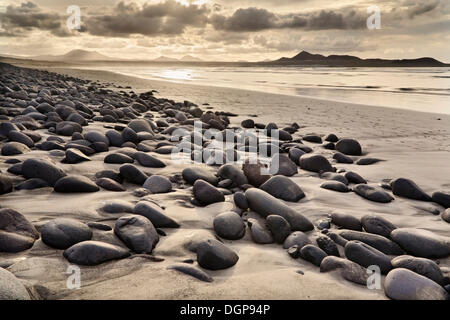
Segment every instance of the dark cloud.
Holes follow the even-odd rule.
[[[127,37],[133,34],[139,34],[147,36],[168,35],[175,35],[182,34],[187,26],[202,27],[206,25],[209,11],[205,6],[192,5],[186,6],[172,0],[169,0],[165,2],[156,4],[145,4],[141,7],[133,3],[128,4],[121,2],[115,7],[112,15],[99,15],[88,17],[85,22],[87,32],[94,35],[103,36]]]

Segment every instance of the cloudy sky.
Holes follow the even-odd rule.
[[[173,57],[179,57],[190,54],[207,60],[223,61],[244,60],[252,61],[278,58],[282,56],[292,56],[302,50],[325,54],[353,54],[361,57],[408,58],[431,56],[450,63],[450,1],[444,0],[275,0],[136,0],[127,1],[107,0],[34,0],[30,1],[12,0],[0,0],[0,53],[18,55],[63,54],[73,49],[94,50],[110,56],[127,58],[150,59],[163,55]],[[69,5],[78,5],[81,11],[81,29],[68,29],[66,22],[69,16],[66,11]],[[366,22],[370,14],[366,9],[375,4],[381,9],[381,30],[368,30]]]

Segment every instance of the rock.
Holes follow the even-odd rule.
[[[359,219],[349,214],[339,213],[332,213],[331,215],[332,223],[333,223],[346,229],[361,231],[362,227],[361,223]]]
[[[167,269],[171,270],[175,270],[180,272],[191,276],[199,280],[206,282],[213,282],[213,278],[207,274],[207,273],[200,269],[194,266],[187,264],[175,264],[177,265],[172,265],[167,268]]]
[[[435,282],[425,277],[407,269],[399,268],[391,271],[386,277],[384,285],[385,292],[388,297],[395,300],[449,300],[449,295],[445,289]]]
[[[136,133],[143,132],[153,133],[152,127],[148,121],[144,119],[133,119],[128,125],[128,127],[135,131]]]
[[[272,158],[270,165],[270,174],[275,175],[280,175],[288,177],[292,176],[298,173],[298,169],[296,164],[292,161],[291,161],[287,155],[281,154],[275,154]]]
[[[119,131],[115,130],[108,130],[105,134],[109,141],[110,146],[119,147],[125,142],[124,139]]]
[[[209,183],[203,180],[198,180],[194,183],[193,190],[194,196],[197,201],[203,205],[209,205],[218,202],[224,202],[225,200],[224,195],[217,189]]]
[[[322,143],[322,138],[320,136],[314,135],[307,135],[302,137],[303,140],[306,141],[313,143]]]
[[[329,162],[324,156],[315,154],[306,154],[302,156],[301,156],[299,161],[300,167],[301,169],[305,170],[319,173],[320,171],[327,172],[333,172],[333,168]]]
[[[389,238],[390,235],[392,231],[398,228],[387,220],[381,217],[373,215],[366,215],[361,218],[361,223],[364,228],[365,231],[370,233],[377,234],[384,237]]]
[[[247,160],[243,165],[243,171],[248,180],[250,184],[256,187],[260,186],[270,178],[270,175],[266,174],[263,174],[262,170],[266,167],[263,164],[259,162],[255,163],[251,163]]]
[[[108,178],[113,180],[119,183],[120,185],[123,181],[123,179],[119,172],[116,172],[112,170],[104,170],[99,172],[98,171],[95,175],[95,178],[99,179],[100,178]]]
[[[396,243],[388,239],[378,235],[369,233],[355,231],[345,230],[339,231],[339,235],[346,239],[350,241],[353,240],[363,242],[387,255],[400,255],[404,253],[400,246]]]
[[[291,233],[291,227],[288,221],[281,216],[277,215],[271,215],[267,216],[266,221],[268,227],[271,232],[276,243],[283,243],[286,239]]]
[[[358,156],[362,155],[362,150],[361,146],[358,141],[357,141],[353,139],[342,139],[337,142],[336,146],[336,150],[346,155],[351,155]]]
[[[23,154],[31,151],[30,150],[25,144],[24,144],[17,142],[6,142],[1,149],[1,155],[5,156],[9,156]]]
[[[134,211],[134,207],[135,207],[132,202],[121,200],[109,200],[102,206],[102,210],[107,213],[115,214],[118,213],[133,213]]]
[[[248,202],[243,192],[237,192],[233,195],[233,199],[236,206],[241,209],[247,211],[249,208]]]
[[[327,272],[336,270],[340,270],[343,278],[351,282],[367,286],[368,274],[366,269],[354,262],[341,258],[333,256],[326,256],[322,261],[320,267],[320,272]]]
[[[334,232],[327,232],[327,236],[334,242],[338,245],[339,245],[343,247],[347,244],[348,240],[344,238],[340,235]]]
[[[142,152],[136,152],[135,155],[136,160],[143,166],[145,167],[156,168],[163,168],[166,166],[165,163],[158,159],[146,153]]]
[[[317,243],[320,248],[328,255],[332,255],[338,257],[340,256],[338,248],[335,242],[327,236],[319,236],[316,240]]]
[[[357,263],[362,266],[367,268],[370,266],[375,265],[379,267],[382,274],[386,274],[392,269],[391,260],[387,255],[376,249],[362,242],[356,241],[349,241],[345,247],[345,256],[350,260]]]
[[[327,181],[323,183],[322,183],[320,187],[324,189],[330,190],[343,193],[350,192],[350,190],[348,187],[348,186],[341,182],[337,181]]]
[[[151,253],[159,241],[159,235],[150,220],[143,216],[139,215],[130,215],[121,216],[115,223],[114,232],[121,241],[125,243],[127,247],[137,253]]]
[[[129,252],[121,247],[107,243],[96,241],[85,241],[76,244],[65,250],[63,254],[66,259],[70,262],[80,265],[92,266],[97,265],[112,260],[121,259],[130,256]]]
[[[297,245],[291,246],[293,247],[288,248],[287,252],[291,258],[296,259],[300,257],[301,256],[300,249]]]
[[[0,174],[0,195],[12,192],[13,188],[13,184],[11,179],[7,176],[2,174]]]
[[[136,184],[142,186],[148,178],[148,176],[135,166],[130,164],[126,164],[122,166],[121,166],[119,170],[122,177],[131,183]]]
[[[394,198],[386,192],[380,189],[375,188],[371,186],[369,186],[365,184],[357,184],[353,189],[355,193],[366,199],[371,201],[383,203],[388,203],[395,199]]]
[[[335,143],[339,141],[338,137],[334,134],[330,134],[326,136],[324,140],[326,141]]]
[[[79,221],[74,219],[64,218],[57,218],[48,222],[43,226],[41,230],[42,240],[45,244],[51,247],[59,249],[66,249],[75,244],[84,241],[90,240],[92,237],[92,232],[89,227],[85,224]]]
[[[225,212],[217,215],[214,219],[213,223],[214,229],[218,236],[225,239],[230,240],[237,240],[242,238],[245,234],[245,225],[241,217],[237,213],[233,212]]]
[[[253,128],[255,127],[255,123],[254,120],[250,119],[246,119],[248,120],[244,120],[241,122],[241,126],[244,128]]]
[[[304,216],[282,202],[265,191],[254,188],[246,190],[245,195],[248,201],[250,209],[251,209],[259,214],[264,218],[268,216],[273,214],[281,216],[290,224],[292,231],[306,231],[313,230],[314,228],[313,224]]]
[[[238,262],[239,258],[237,254],[219,241],[213,239],[209,239],[200,243],[199,243],[196,249],[197,257],[198,262],[201,267],[210,270],[218,270],[225,269],[229,268],[233,266]]]
[[[127,127],[122,131],[121,135],[125,143],[126,142],[131,142],[135,144],[137,144],[139,141],[137,133],[132,129],[128,127]]]
[[[293,202],[297,202],[306,196],[305,195],[299,186],[287,177],[283,176],[274,176],[261,185],[260,189],[265,191],[275,197],[283,200]]]
[[[143,185],[143,187],[154,193],[152,194],[165,193],[172,191],[172,184],[168,178],[161,176],[157,175],[153,175],[147,179]]]
[[[190,167],[192,168],[187,168],[182,171],[182,175],[184,180],[188,183],[192,185],[198,180],[203,180],[213,185],[217,185],[218,181],[218,178],[214,175],[208,171],[202,168],[198,167]]]
[[[118,164],[133,163],[134,161],[135,160],[127,155],[117,152],[116,153],[112,153],[108,155],[104,158],[104,163],[113,164]]]
[[[84,135],[86,140],[90,141],[91,143],[100,142],[101,142],[109,146],[109,139],[102,133],[98,131],[90,131]]]
[[[12,141],[20,143],[25,145],[29,148],[35,147],[34,146],[34,141],[29,137],[25,134],[21,132],[13,130],[8,133],[8,137],[10,141]]]
[[[367,184],[367,181],[362,177],[358,174],[354,172],[350,171],[349,171],[345,173],[344,176],[347,180],[349,183],[360,184]]]
[[[163,209],[156,204],[152,202],[148,201],[141,201],[136,204],[134,209],[134,213],[145,217],[151,221],[156,228],[178,228],[179,224],[164,213]]]
[[[351,164],[354,162],[352,158],[341,153],[338,152],[333,155],[333,159],[335,159],[338,163]]]
[[[450,208],[450,195],[449,193],[439,192],[434,192],[432,195],[432,201],[433,201],[439,204],[445,208]]]
[[[0,252],[9,252],[14,253],[26,250],[32,247],[36,239],[39,239],[39,234],[32,224],[21,214],[13,209],[5,208],[0,208]]]
[[[96,192],[100,190],[98,186],[92,181],[88,178],[80,175],[69,175],[60,179],[55,183],[54,188],[55,192],[66,193],[83,193]]]
[[[289,158],[297,165],[299,165],[300,157],[306,153],[302,150],[297,148],[290,148],[289,151]]]
[[[21,281],[17,278],[10,272],[5,269],[0,268],[0,301],[9,300],[30,300],[30,296],[26,288]]]
[[[320,178],[323,179],[329,180],[336,181],[340,182],[346,185],[348,185],[348,180],[343,176],[337,173],[331,172],[325,172],[323,173],[319,173]]]
[[[310,244],[311,244],[311,242],[306,234],[300,231],[296,231],[292,233],[291,233],[285,240],[283,244],[283,249],[287,249],[295,245],[297,245],[300,249],[304,247],[305,245]]]
[[[392,259],[391,263],[394,268],[404,268],[426,277],[443,286],[447,284],[440,268],[434,261],[424,258],[419,258],[407,255],[402,255]]]
[[[441,217],[445,222],[450,223],[450,208],[448,209],[443,212],[442,211]]]
[[[20,183],[17,185],[15,187],[16,190],[32,190],[41,188],[50,187],[50,185],[45,181],[41,179],[37,178],[32,178]]]
[[[391,232],[390,238],[401,246],[406,252],[415,256],[427,258],[442,258],[450,255],[450,241],[448,237],[440,236],[432,232],[426,230],[409,228],[397,228]]]
[[[100,178],[96,180],[96,184],[100,187],[105,189],[109,191],[122,192],[127,190],[119,183],[109,178]]]
[[[217,175],[223,179],[229,179],[231,180],[238,186],[244,185],[249,183],[247,177],[246,177],[241,169],[235,165],[229,164],[225,164],[218,169]]]
[[[374,158],[361,158],[355,163],[358,165],[371,165],[382,161],[385,161],[380,159]]]
[[[300,250],[300,254],[302,258],[312,263],[317,266],[320,266],[322,261],[327,255],[323,250],[311,244],[310,244],[303,246]]]
[[[421,189],[411,180],[402,178],[399,178],[391,182],[391,185],[394,196],[395,195],[411,199],[423,201],[432,201],[432,198],[428,195]]]
[[[66,150],[65,157],[65,162],[70,164],[74,164],[79,163],[85,161],[90,161],[92,160],[83,153],[80,150],[72,148],[70,148]]]
[[[14,164],[7,169],[7,173],[8,172],[15,175],[22,175],[22,163],[16,163],[18,164]],[[8,176],[3,176],[6,177]]]
[[[55,164],[48,160],[44,159],[28,159],[23,162],[22,169],[22,173],[26,179],[34,178],[38,178],[43,180],[47,182],[50,186],[54,186],[57,181],[66,175],[63,170],[58,168]]]
[[[270,244],[274,242],[274,239],[270,231],[264,226],[255,219],[250,218],[249,220],[248,218],[248,224],[250,231],[251,236],[254,242],[258,244]],[[275,216],[273,217],[282,218],[279,216]],[[281,243],[284,241],[284,238],[283,240],[278,243]],[[289,233],[290,231],[290,225],[289,227]]]

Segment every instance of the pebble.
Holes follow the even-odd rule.
[[[85,193],[96,192],[100,190],[98,186],[94,182],[88,178],[80,175],[69,175],[60,179],[55,183],[54,188],[55,192],[64,193]]]
[[[391,184],[392,190],[394,195],[416,200],[425,201],[432,201],[432,198],[428,195],[419,187],[411,180],[403,178],[399,178],[392,181]]]
[[[432,201],[433,201],[439,204],[445,208],[450,208],[450,193],[438,192],[434,192],[432,195]]]
[[[439,266],[433,261],[429,259],[423,258],[419,258],[407,255],[402,255],[392,259],[391,263],[394,268],[403,268],[408,269],[414,272],[424,276],[443,286],[446,284],[444,276]]]
[[[80,265],[91,266],[98,265],[108,261],[125,258],[131,255],[130,254],[129,251],[121,247],[107,243],[98,241],[94,241],[90,240],[77,243],[64,251],[63,255],[69,262]]]
[[[367,181],[362,177],[358,174],[354,172],[350,171],[349,171],[345,173],[344,176],[347,180],[349,183],[360,184],[367,184]]]
[[[291,233],[291,227],[288,221],[281,216],[277,215],[271,215],[267,216],[266,221],[268,227],[273,236],[274,241],[279,244],[283,243],[286,239]]]
[[[315,154],[304,154],[304,155],[300,157],[300,162],[299,160],[300,168],[307,171],[317,172],[318,173],[322,171],[323,172],[333,172],[333,168],[329,162],[324,156]]]
[[[2,146],[1,151],[1,155],[6,156],[18,155],[30,152],[30,149],[24,144],[17,142],[7,142]]]
[[[233,200],[236,206],[237,207],[245,211],[246,211],[249,209],[249,205],[244,193],[242,192],[235,192],[233,196]]]
[[[336,244],[332,239],[327,236],[320,236],[316,238],[316,241],[319,247],[328,255],[337,256],[335,257],[340,257],[340,254],[338,248]]]
[[[12,192],[13,188],[13,183],[11,179],[7,176],[2,174],[0,174],[0,195]]]
[[[311,244],[310,244],[303,246],[300,250],[300,254],[302,258],[308,261],[317,266],[320,266],[322,261],[327,255],[328,254],[321,249]]]
[[[355,193],[368,200],[381,203],[388,203],[395,199],[394,198],[386,192],[380,189],[375,188],[371,186],[364,184],[359,184],[353,187],[353,189]]]
[[[163,176],[157,175],[153,175],[147,179],[143,185],[143,187],[147,189],[153,193],[153,194],[166,193],[172,191],[172,184],[169,179]]]
[[[346,229],[361,231],[362,227],[361,223],[359,219],[349,214],[341,213],[332,213],[331,216],[331,222]]]
[[[387,274],[392,268],[391,262],[391,258],[385,254],[378,250],[362,242],[356,241],[349,241],[345,247],[345,256],[350,260],[357,263],[362,266],[367,268],[370,266],[375,265],[379,267],[382,274]]]
[[[185,263],[183,264],[177,264],[169,266],[167,269],[171,270],[175,270],[182,273],[189,275],[199,280],[206,282],[213,282],[213,278],[210,276],[204,271],[194,266]]]
[[[213,185],[217,185],[218,181],[218,179],[215,175],[208,171],[202,168],[198,167],[191,167],[183,170],[182,173],[183,178],[187,183],[192,185],[198,180],[203,180]]]
[[[268,180],[269,180],[271,176],[267,174],[264,174],[260,171],[264,168],[264,165],[260,163],[261,162],[255,163],[245,162],[243,165],[243,171],[249,182],[249,183],[255,187],[259,187]]]
[[[415,256],[427,258],[443,258],[450,255],[450,239],[436,234],[430,231],[420,229],[408,228],[397,228],[391,232],[390,238],[403,248],[406,252]]]
[[[340,270],[340,273],[343,278],[349,281],[354,283],[359,284],[366,286],[367,282],[369,276],[365,268],[352,261],[345,259],[333,256],[326,256],[322,261],[320,265],[320,272],[327,272],[336,270]]]
[[[137,253],[151,253],[159,241],[159,235],[150,220],[143,216],[128,214],[130,215],[125,215],[116,220],[114,232],[117,236],[128,248]]]
[[[32,247],[36,239],[39,239],[39,234],[33,225],[21,214],[13,209],[5,208],[0,208],[0,252],[10,252],[14,253],[26,250]]]
[[[289,178],[284,176],[274,176],[261,185],[260,189],[265,191],[275,197],[282,200],[292,202],[297,202],[306,196],[305,195],[301,188]]]
[[[397,243],[379,235],[368,233],[349,230],[343,230],[339,232],[339,235],[346,239],[350,241],[353,240],[359,241],[365,243],[387,255],[400,255],[405,253]]]
[[[210,270],[217,270],[226,269],[231,267],[235,265],[239,260],[239,256],[231,249],[226,246],[222,243],[216,240],[212,239],[208,239],[199,243],[196,249],[197,257],[198,262],[201,267]]]
[[[304,247],[305,245],[310,244],[311,244],[311,242],[306,234],[300,231],[296,231],[292,233],[291,233],[285,240],[283,244],[283,249],[287,249],[295,245],[297,245],[300,249]]]
[[[165,163],[158,159],[146,153],[142,152],[138,151],[140,152],[136,152],[134,156],[137,161],[143,166],[145,167],[156,168],[163,168],[166,166]]]
[[[121,184],[117,182],[112,179],[108,178],[100,178],[96,180],[96,184],[100,187],[105,189],[109,191],[120,192],[126,191],[126,190]]]
[[[237,213],[233,212],[225,212],[219,214],[214,218],[213,223],[214,230],[219,237],[229,240],[237,240],[242,238],[245,234],[245,225],[241,217]]]
[[[119,170],[122,177],[129,182],[138,185],[142,186],[145,182],[147,180],[148,176],[138,168],[135,166],[131,164],[126,164],[122,166],[121,166]]]
[[[145,217],[151,221],[155,228],[178,228],[180,225],[174,220],[166,215],[161,207],[154,203],[149,201],[139,201],[134,208],[134,213]]]
[[[230,164],[226,164],[222,166],[221,166],[217,172],[217,176],[221,177],[223,179],[229,179],[234,182],[237,186],[248,184],[248,180],[244,173],[240,168],[235,165]]]
[[[22,173],[26,179],[37,178],[41,179],[47,182],[50,186],[54,186],[57,181],[66,175],[63,170],[58,168],[54,163],[49,160],[43,159],[38,159],[32,158],[24,161],[22,167]]]
[[[10,272],[5,269],[0,268],[0,300],[4,301],[23,300],[30,300],[30,296],[26,288],[23,283]]]
[[[396,229],[397,227],[387,220],[381,217],[374,215],[366,215],[361,218],[361,223],[365,231],[370,233],[377,234],[384,237],[389,238],[392,231]]]
[[[43,225],[41,229],[42,241],[47,245],[54,248],[59,249],[66,249],[75,244],[79,242],[90,240],[92,237],[92,232],[89,227],[85,224],[77,220],[68,218],[57,218],[50,221]]]
[[[336,144],[336,150],[346,155],[349,155],[358,156],[362,155],[362,150],[361,146],[358,141],[357,141],[353,139],[340,139]]]
[[[330,190],[338,192],[345,193],[350,192],[350,190],[348,187],[348,186],[341,182],[337,181],[327,181],[323,183],[322,183],[320,187],[324,189]]]
[[[197,201],[203,205],[208,205],[219,202],[224,202],[225,198],[223,194],[219,190],[209,183],[203,180],[197,180],[194,184],[193,189],[194,196]]]
[[[260,223],[255,219],[249,218],[251,219],[248,219],[247,223],[249,227],[251,236],[253,241],[258,244],[270,244],[274,242],[274,238],[271,233],[264,225]],[[284,238],[283,240],[278,243],[281,243],[284,241]],[[289,228],[289,233],[290,231],[290,226]],[[276,216],[274,217],[278,217],[280,216]]]
[[[270,174],[275,175],[280,175],[288,177],[290,177],[298,173],[298,168],[296,163],[290,160],[288,156],[284,154],[275,154],[272,158],[270,165]]]

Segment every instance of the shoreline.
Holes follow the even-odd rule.
[[[95,267],[82,267],[83,285],[79,291],[65,288],[67,262],[58,250],[50,248],[39,239],[31,249],[19,254],[0,254],[0,259],[19,259],[7,268],[20,279],[48,288],[47,298],[54,299],[375,299],[386,299],[383,290],[372,290],[345,280],[337,273],[322,273],[312,264],[300,259],[292,260],[278,244],[256,245],[248,233],[240,241],[223,241],[239,254],[239,262],[234,268],[218,271],[208,271],[214,282],[204,283],[178,272],[166,270],[172,265],[187,259],[195,259],[195,255],[185,248],[196,239],[215,236],[212,221],[217,214],[235,209],[232,196],[227,195],[225,201],[205,207],[191,206],[192,188],[176,184],[174,192],[150,195],[152,199],[164,206],[166,214],[181,224],[180,229],[163,229],[168,234],[160,240],[153,253],[157,257],[163,257],[164,261],[156,262],[138,256],[106,263]],[[162,81],[145,80],[109,72],[43,67],[43,69],[83,79],[98,80],[133,89],[116,89],[142,93],[156,88],[158,95],[178,101],[188,100],[196,103],[203,109],[221,110],[238,114],[230,118],[232,127],[240,126],[240,122],[252,115],[254,120],[263,123],[276,122],[281,128],[296,122],[301,125],[295,137],[314,133],[323,136],[333,132],[340,137],[356,138],[363,145],[364,157],[373,157],[385,160],[376,164],[367,166],[332,164],[347,171],[355,170],[374,186],[389,178],[405,177],[414,180],[427,194],[439,190],[450,190],[450,184],[445,174],[450,171],[450,115],[431,114],[399,109],[388,110],[384,107],[374,107],[234,89],[169,83]],[[319,188],[323,181],[315,174],[300,170],[291,179],[305,191],[306,198],[290,206],[315,223],[333,213],[346,213],[358,218],[370,213],[383,217],[400,227],[427,229],[437,234],[449,237],[450,225],[434,215],[433,210],[443,211],[439,205],[397,197],[391,204],[372,203],[352,193],[342,194]],[[106,191],[77,195],[55,193],[49,188],[32,191],[22,190],[0,196],[2,206],[17,210],[38,227],[55,218],[62,216],[90,222],[100,221],[114,227],[115,217],[104,213],[102,209],[106,202],[117,198],[134,203],[141,200],[133,194],[137,185],[124,184],[127,190],[119,194]],[[50,156],[60,167],[69,172],[93,177],[98,170],[109,169],[118,170],[120,166],[104,164],[104,154],[97,153],[91,156],[91,161],[73,165],[61,163],[61,156]],[[151,153],[168,164],[165,168],[139,168],[153,174],[172,177],[189,165],[173,165],[168,155]],[[120,241],[112,233],[94,230],[94,239],[120,245]],[[50,155],[43,150],[34,150],[29,153],[13,156],[21,160]],[[317,153],[332,159],[333,152],[311,143],[304,142]],[[93,121],[86,129],[106,131],[107,122]],[[6,156],[0,156],[0,169],[4,173],[9,166],[5,164]],[[450,257],[440,259],[441,266],[450,267]],[[249,218],[261,219],[256,213],[249,211]],[[312,231],[308,234],[313,240],[320,232]],[[38,129],[43,138],[48,136],[47,130]],[[212,174],[217,169],[204,166]],[[112,147],[112,153],[120,150]],[[162,115],[154,112],[155,117]]]

